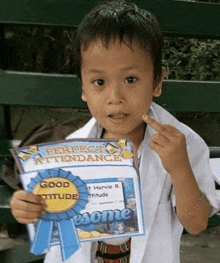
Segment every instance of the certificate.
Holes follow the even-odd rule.
[[[25,147],[17,148],[11,150],[20,171],[20,179],[25,190],[40,196],[45,199],[47,206],[47,210],[45,214],[39,218],[38,222],[28,225],[28,230],[31,243],[31,253],[38,254],[46,253],[50,246],[56,245],[60,245],[63,259],[65,261],[78,250],[81,242],[91,242],[97,240],[102,240],[130,236],[144,235],[143,217],[141,201],[140,184],[137,166],[136,154],[130,141],[124,140],[107,140],[103,139],[97,140],[89,140],[80,139],[76,140],[68,140],[57,142],[34,145]]]

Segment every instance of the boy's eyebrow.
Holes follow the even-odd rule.
[[[137,69],[140,67],[137,65],[133,65],[131,66],[125,67],[121,69],[121,70],[125,71],[133,69]],[[104,71],[100,69],[101,70],[97,69],[89,69],[88,71],[91,73],[101,73]]]
[[[132,65],[124,68],[122,68],[122,70],[127,71],[127,70],[136,69],[140,67],[137,65]]]
[[[93,69],[89,69],[91,70],[87,70],[91,73],[102,73],[103,71],[104,70]]]

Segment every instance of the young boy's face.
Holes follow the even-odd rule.
[[[160,96],[161,92],[162,80],[155,86],[154,79],[154,70],[151,56],[145,51],[139,48],[139,44],[134,42],[131,50],[130,46],[118,41],[111,42],[107,48],[105,48],[100,40],[90,45],[85,51],[82,51],[82,64],[81,68],[82,84],[82,100],[86,102],[91,113],[105,130],[105,138],[125,138],[134,141],[143,138],[145,125],[142,119],[143,114],[148,113],[153,96]]]

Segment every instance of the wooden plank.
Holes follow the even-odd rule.
[[[0,185],[0,222],[3,223],[13,223],[11,224],[17,223],[11,212],[11,209],[9,204],[10,202],[11,197],[14,191],[7,185]]]
[[[142,0],[136,0],[135,2],[144,8],[150,11],[155,14],[159,21],[161,25],[163,31],[165,35],[170,36],[180,36],[200,38],[213,38],[220,39],[220,4],[193,2],[180,1],[170,0],[169,1],[163,0],[150,1]]]
[[[0,138],[3,139],[12,139],[11,128],[10,114],[10,110],[8,106],[6,105],[1,105],[0,103]],[[0,88],[1,90],[1,86]]]
[[[5,61],[6,56],[4,51],[5,47],[5,25],[1,23],[0,24],[0,68],[2,69],[6,69],[6,59]]]
[[[56,25],[69,26],[78,25],[81,21],[85,14],[86,14],[95,6],[101,1],[97,0],[89,1],[83,0],[79,1],[73,0],[65,0],[61,2],[60,0],[5,0],[1,0],[0,6],[1,8],[0,21],[4,23],[5,22],[14,23],[43,24]]]
[[[6,133],[5,129],[6,129],[5,125],[4,110],[4,106],[2,105],[0,105],[0,136],[2,139],[6,138]],[[0,91],[1,93],[1,88]]]
[[[220,158],[220,147],[209,147],[210,153],[210,158]]]
[[[219,105],[220,97],[220,82],[191,81],[171,80],[165,80],[164,84],[162,96],[159,98],[155,99],[155,101],[169,111],[192,112],[220,112],[220,103]]]
[[[41,106],[62,107],[81,108],[85,108],[86,104],[81,101],[81,88],[79,83],[76,77],[72,75],[45,74],[35,73],[27,73],[11,72],[5,73],[1,71],[0,74],[1,87],[0,90],[0,104],[21,105],[36,105]]]
[[[58,107],[86,108],[86,104],[81,101],[81,88],[77,78],[73,75],[42,74],[38,73],[33,74],[27,73],[8,72],[0,74],[1,83],[0,96],[0,104],[21,105],[32,105]],[[220,112],[220,82],[191,81],[169,80],[165,80],[164,83],[163,93],[161,97],[154,100],[168,110],[171,111],[207,112]]]
[[[2,263],[29,263],[33,262],[34,263],[38,263],[42,262],[43,263],[44,255],[45,254],[37,256],[32,254],[29,252],[30,248],[30,245],[28,241],[25,245],[19,245],[11,249],[0,251],[0,260],[2,257],[3,261]]]
[[[5,157],[12,157],[11,153],[10,153],[9,149],[13,148],[16,145],[14,145],[12,140],[3,140],[1,137],[0,142],[0,159],[3,159]]]
[[[134,2],[141,7],[153,12],[157,17],[162,26],[162,30],[168,35],[194,36],[198,37],[215,38],[220,39],[220,4],[194,2],[159,0],[137,0]],[[17,23],[40,24],[58,25],[67,26],[77,26],[88,12],[98,3],[103,1],[97,0],[91,1],[83,0],[79,1],[73,0],[67,0],[60,2],[60,0],[1,0],[0,7],[0,22],[7,23]]]

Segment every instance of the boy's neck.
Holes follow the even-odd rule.
[[[126,139],[132,141],[133,144],[136,149],[138,149],[144,137],[145,129],[146,129],[146,125],[144,125],[139,131],[138,133],[134,133],[123,135],[119,135],[110,133],[106,130],[104,129],[103,131],[102,138],[111,139],[117,138],[118,139]]]

